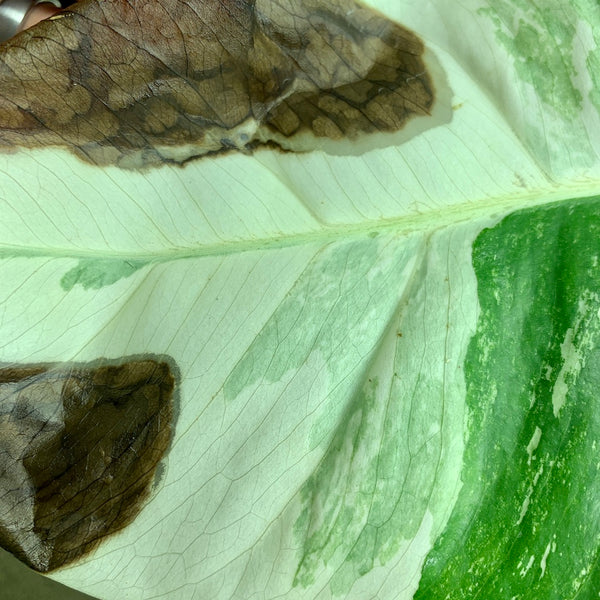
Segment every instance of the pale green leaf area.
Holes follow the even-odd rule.
[[[62,287],[68,291],[78,284],[87,289],[98,289],[107,285],[111,285],[120,279],[129,276],[139,269],[149,263],[145,260],[131,260],[115,258],[85,258],[80,260],[78,265],[70,270],[62,277],[61,282]]]
[[[249,155],[232,153],[141,172],[89,166],[57,148],[0,155],[0,360],[5,363],[76,361],[149,354],[170,356],[179,368],[178,413],[173,442],[149,501],[134,522],[83,560],[52,573],[52,578],[104,600],[394,599],[587,600],[598,595],[600,427],[598,389],[600,317],[600,125],[597,64],[600,11],[593,0],[571,2],[370,0],[371,4],[420,33],[439,63],[437,76],[446,82],[454,116],[448,124],[426,130],[403,144],[349,156],[262,151]]]
[[[595,0],[575,0],[569,3],[558,0],[468,0],[460,2],[432,2],[425,5],[417,0],[398,2],[392,0],[377,0],[369,2],[411,26],[447,51],[479,86],[480,93],[486,94],[501,113],[503,121],[512,129],[543,171],[551,178],[564,175],[572,176],[584,166],[597,172],[600,137],[598,90],[598,42],[600,38],[600,10]],[[463,100],[462,86],[453,86],[454,92]]]

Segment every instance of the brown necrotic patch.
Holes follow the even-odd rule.
[[[12,366],[0,369],[0,544],[34,569],[45,572],[58,568],[87,554],[103,539],[126,526],[136,517],[149,493],[158,464],[170,444],[174,378],[168,363],[151,360],[131,360],[120,364]]]
[[[195,156],[232,149],[247,151],[265,144],[301,151],[319,148],[334,152],[355,153],[350,144],[366,134],[399,132],[416,117],[431,117],[436,99],[433,77],[426,63],[424,43],[412,32],[361,4],[348,0],[82,0],[57,17],[20,34],[0,48],[0,148],[64,146],[91,163],[137,167],[169,161],[182,162]],[[432,119],[422,129],[451,119],[449,107],[441,119]]]

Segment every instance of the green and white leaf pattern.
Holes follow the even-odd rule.
[[[595,1],[372,0],[368,3],[418,32],[439,58],[454,96],[454,119],[401,145],[354,156],[273,153],[229,154],[143,172],[93,167],[53,149],[0,154],[0,329],[2,362],[81,361],[149,353],[171,355],[181,370],[180,413],[162,479],[138,519],[85,560],[51,574],[54,578],[102,599],[414,599],[572,600],[598,597],[600,534],[600,387],[600,111],[600,11]]]

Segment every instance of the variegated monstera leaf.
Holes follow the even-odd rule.
[[[103,600],[355,599],[572,600],[596,597],[598,591],[600,403],[597,381],[600,326],[600,12],[591,0],[531,2],[520,0],[370,0],[369,6],[348,0],[83,0],[0,46],[0,542],[32,567]]]

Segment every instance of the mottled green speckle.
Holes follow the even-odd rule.
[[[397,387],[389,382],[382,386],[377,377],[368,377],[362,390],[353,397],[318,467],[302,488],[301,497],[304,508],[296,524],[295,532],[302,550],[293,585],[306,587],[315,582],[315,577],[327,569],[330,591],[336,596],[346,596],[357,580],[379,565],[384,565],[398,556],[402,544],[415,538],[426,514],[435,501],[433,489],[440,455],[440,435],[436,433],[439,422],[431,416],[435,400],[429,405],[399,393]],[[442,398],[440,387],[430,386],[434,398]]]
[[[499,107],[519,137],[541,166],[554,176],[592,166],[597,163],[596,149],[590,139],[590,127],[597,117],[585,116],[591,105],[600,112],[598,54],[600,35],[600,6],[596,0],[543,0],[494,0],[479,10],[479,15],[492,22],[494,39],[489,43],[505,50],[508,55],[508,61],[502,52],[495,53],[499,71],[507,74],[500,87],[490,80],[491,91],[500,101]],[[596,47],[590,48],[590,31]],[[505,96],[513,98],[509,103],[500,99]],[[506,84],[512,89],[502,90]]]
[[[480,13],[489,16],[496,26],[496,37],[514,59],[515,68],[520,78],[532,84],[541,99],[556,110],[565,118],[571,120],[576,118],[581,108],[582,95],[573,82],[576,72],[573,60],[573,47],[576,30],[575,24],[569,20],[562,0],[549,0],[542,4],[525,0],[498,0],[489,8],[481,9]]]
[[[591,79],[592,88],[589,94],[591,102],[600,114],[600,3],[596,0],[575,0],[573,3],[578,10],[579,14],[586,18],[587,25],[591,30],[591,34],[595,44],[594,48],[590,49],[586,59],[586,67]]]
[[[591,76],[593,86],[590,92],[590,99],[600,114],[600,50],[599,49],[592,51],[588,54],[587,63],[588,70]],[[600,36],[597,42],[600,47]]]
[[[421,493],[410,484],[415,474],[410,472],[410,457],[399,433],[404,424],[394,422],[394,417],[400,414],[393,409],[401,398],[390,399],[387,404],[377,397],[378,381],[372,378],[353,400],[332,441],[319,467],[302,489],[304,509],[295,532],[303,540],[303,552],[294,580],[294,585],[307,586],[314,582],[315,573],[330,565],[335,568],[330,580],[330,587],[333,595],[346,595],[357,579],[370,571],[377,564],[383,564],[396,553],[402,541],[413,537],[417,532],[427,505],[427,486],[422,488]]]
[[[594,597],[598,589],[598,543],[600,539],[600,481],[599,472],[600,408],[599,382],[600,363],[600,197],[513,213],[494,228],[483,231],[473,246],[473,264],[477,277],[481,311],[476,335],[472,338],[465,363],[469,417],[462,479],[463,487],[447,527],[428,557],[416,598],[421,600],[491,598],[495,600],[562,600]]]
[[[303,541],[303,554],[294,579],[294,585],[307,586],[314,583],[314,576],[322,563],[326,566],[337,553],[344,555],[343,566],[335,576],[332,584],[337,589],[348,589],[358,574],[373,567],[374,549],[371,542],[369,552],[364,553],[366,541],[372,537],[371,529],[366,522],[369,516],[369,500],[373,494],[376,479],[372,464],[364,465],[360,464],[364,457],[369,455],[369,445],[373,443],[369,426],[373,413],[377,381],[371,381],[355,399],[341,422],[324,458],[315,474],[307,481],[301,492],[304,509],[296,525],[296,533]],[[354,506],[353,501],[357,493],[366,501]],[[364,551],[356,556],[357,545]],[[357,466],[362,477],[356,477]]]
[[[393,308],[388,295],[379,293],[382,286],[401,286],[402,263],[410,259],[412,245],[397,244],[397,251],[388,246],[391,255],[398,259],[398,268],[387,271],[378,266],[379,238],[368,237],[362,240],[319,248],[289,293],[256,338],[225,382],[224,391],[226,399],[236,398],[244,388],[258,381],[280,381],[286,372],[293,371],[304,365],[311,354],[317,352],[326,358],[332,353],[342,353],[351,357],[353,350],[352,346],[343,347],[347,342],[345,335],[352,328],[361,329],[377,310],[382,316]],[[331,361],[342,370],[349,367],[344,361]],[[337,372],[335,379],[344,377]]]

